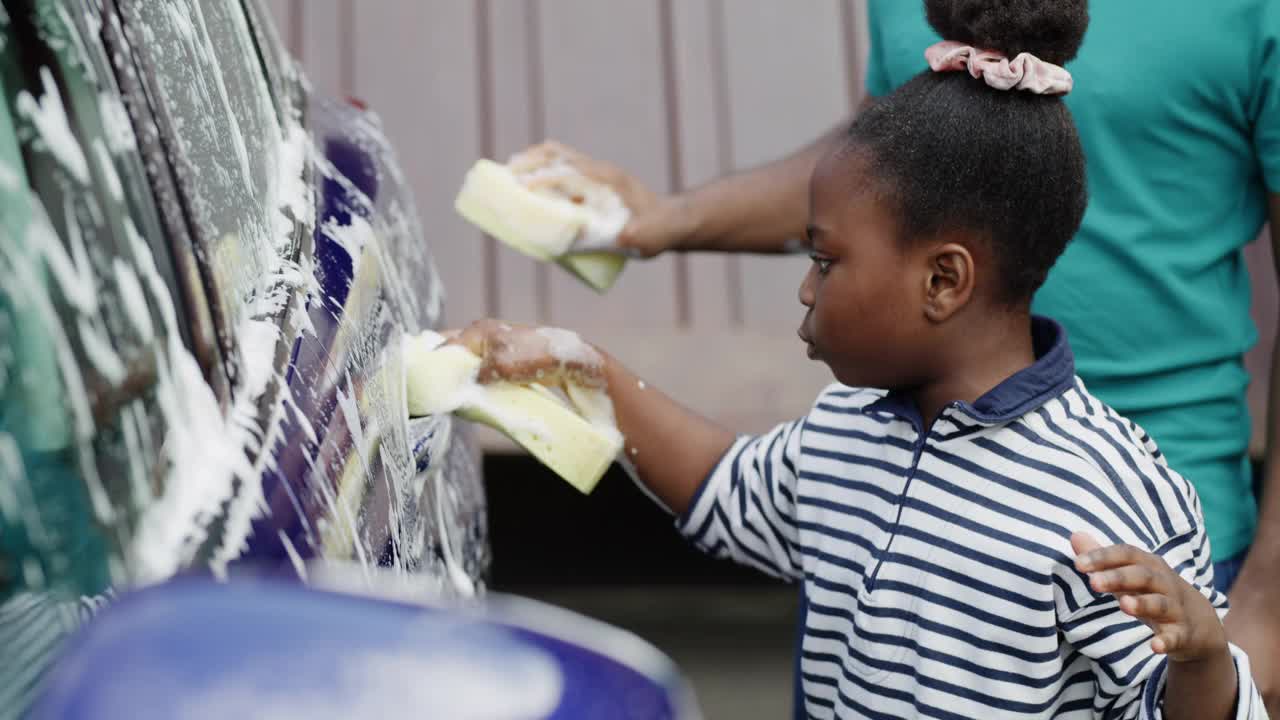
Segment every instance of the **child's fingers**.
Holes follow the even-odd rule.
[[[483,384],[504,381],[519,383],[535,382],[558,379],[560,370],[558,364],[551,358],[533,356],[500,350],[490,355],[477,378]]]
[[[490,329],[485,320],[474,323],[461,331],[453,330],[445,335],[447,343],[461,345],[480,357],[485,357]]]
[[[1142,620],[1157,623],[1167,623],[1180,621],[1181,617],[1171,600],[1167,595],[1156,593],[1150,593],[1139,595],[1126,595],[1120,598],[1119,602],[1121,610],[1127,614]]]
[[[1132,564],[1101,571],[1091,572],[1089,576],[1091,585],[1095,591],[1115,594],[1119,593],[1140,594],[1152,593],[1167,594],[1169,590],[1164,575],[1145,564]]]
[[[1078,555],[1076,561],[1077,568],[1081,571],[1090,573],[1124,566],[1145,564],[1151,556],[1145,551],[1130,545],[1118,544],[1105,547],[1096,547]]]
[[[1102,546],[1093,536],[1088,533],[1082,532],[1077,532],[1072,534],[1070,538],[1073,550],[1078,557],[1083,556],[1102,547]]]
[[[569,147],[558,144],[557,148],[565,160],[581,174],[597,182],[603,183],[616,189],[620,179],[618,171],[614,165],[594,158]]]
[[[593,164],[592,159],[575,148],[554,140],[548,140],[543,145],[548,151],[563,158],[571,164],[577,166],[581,164]]]
[[[511,164],[512,168],[530,169],[540,167],[549,163],[556,158],[561,158],[573,164],[584,158],[583,154],[575,149],[555,140],[547,139],[540,143],[529,147],[514,158]]]
[[[512,157],[509,162],[509,167],[518,174],[532,171],[548,165],[556,154],[555,148],[548,141],[540,144],[532,146]]]
[[[1172,625],[1161,630],[1151,641],[1151,649],[1158,654],[1168,654],[1177,652],[1182,648],[1186,638],[1186,633],[1181,625]]]

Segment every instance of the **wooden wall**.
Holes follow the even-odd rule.
[[[456,325],[484,315],[570,327],[613,351],[662,388],[738,430],[756,430],[803,412],[828,378],[824,368],[806,361],[793,331],[803,315],[795,295],[807,261],[802,259],[687,255],[631,264],[614,290],[602,299],[556,268],[541,267],[483,237],[455,215],[451,204],[464,172],[477,157],[504,158],[533,142],[553,137],[628,168],[657,190],[679,189],[789,153],[848,115],[861,99],[865,52],[864,0],[267,0],[283,36],[318,90],[337,97],[358,97],[379,112],[415,190],[432,250],[448,287],[447,322]],[[1255,309],[1263,337],[1248,366],[1265,372],[1274,334],[1277,299],[1269,247],[1255,245],[1247,254],[1255,271]],[[1264,376],[1251,395],[1256,418],[1262,417]]]

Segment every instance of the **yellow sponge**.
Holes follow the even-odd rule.
[[[603,293],[612,287],[625,266],[626,260],[624,256],[614,253],[600,252],[568,255],[559,259],[559,264],[598,292]]]
[[[595,236],[616,236],[630,215],[613,192],[580,176],[574,178],[575,182],[591,190],[591,200],[604,199],[596,202],[575,202],[551,189],[532,190],[507,166],[482,158],[468,171],[455,202],[455,210],[472,224],[516,250],[541,261],[554,261],[599,292],[605,292],[615,283],[625,264],[625,257],[612,253],[567,254],[576,241],[585,234]]]
[[[622,448],[623,440],[613,423],[611,410],[606,413],[600,407],[609,405],[604,392],[571,387],[568,394],[591,420],[586,419],[551,390],[539,384],[522,385],[504,382],[481,386],[476,380],[481,359],[462,346],[439,345],[440,335],[425,333],[408,339],[405,356],[407,401],[410,416],[421,416],[448,412],[491,426],[507,435],[554,472],[583,493],[591,493]]]

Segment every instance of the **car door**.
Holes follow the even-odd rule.
[[[172,397],[157,379],[177,367],[193,368],[201,386],[208,386],[188,348],[196,345],[178,260],[172,257],[134,130],[103,45],[96,40],[102,13],[57,0],[8,0],[0,22],[0,668],[0,714],[20,712],[63,639],[119,585],[132,581],[135,549],[131,541],[164,486]]]
[[[234,559],[301,563],[308,558],[387,566],[432,577],[442,592],[474,593],[487,562],[483,492],[465,440],[450,418],[435,418],[410,425],[405,410],[401,337],[436,324],[443,296],[412,200],[375,117],[357,107],[300,93],[295,70],[258,5],[194,0],[119,0],[126,44],[132,52],[197,253],[229,390],[224,402],[251,432],[250,465],[222,500],[226,513],[199,551],[220,572]],[[204,515],[186,515],[188,525]]]

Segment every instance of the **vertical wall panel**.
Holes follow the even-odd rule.
[[[536,74],[540,72],[534,57],[535,50],[532,33],[536,10],[532,3],[489,0],[488,15],[488,46],[492,76],[490,84],[493,115],[489,120],[493,135],[491,152],[495,160],[504,161],[512,154],[540,140],[541,109]],[[538,267],[536,262],[504,246],[495,246],[497,315],[514,322],[532,323],[540,321],[540,308],[546,308],[550,299],[539,292]]]
[[[719,137],[723,123],[716,97],[723,93],[726,80],[721,62],[715,56],[717,48],[713,40],[721,16],[712,5],[723,0],[672,0],[672,26],[673,72],[678,116],[680,176],[686,187],[695,187],[727,172],[730,168],[726,142],[721,144]],[[733,289],[729,281],[729,257],[716,254],[696,254],[687,256],[690,325],[693,330],[728,328],[732,322]]]
[[[848,70],[850,109],[855,110],[864,98],[866,93],[865,74],[870,43],[869,32],[867,24],[867,0],[842,0],[842,28],[844,35],[845,66]]]
[[[751,167],[789,154],[819,136],[850,114],[849,83],[839,0],[814,0],[802,3],[780,3],[769,0],[734,0],[725,6],[728,87],[732,121],[733,163],[738,168]],[[795,295],[808,260],[800,258],[744,258],[742,263],[743,303],[746,327],[765,330],[789,330],[799,323],[802,312]]]
[[[537,3],[541,48],[542,87],[545,106],[546,135],[622,165],[657,190],[666,190],[670,176],[663,80],[659,8],[657,2],[601,2],[597,0],[554,0]],[[613,290],[602,298],[562,271],[551,272],[551,321],[606,339],[610,334],[671,327],[676,319],[675,274],[671,257],[630,264]]]
[[[262,4],[269,13],[273,21],[279,37],[291,53],[298,56],[300,48],[300,28],[297,23],[300,0],[262,0]]]
[[[341,98],[348,94],[352,88],[343,86],[350,81],[353,46],[350,0],[297,0],[300,17],[298,24],[302,33],[299,45],[299,54],[310,82],[317,92],[330,97]]]
[[[484,237],[457,215],[452,201],[466,170],[480,154],[479,80],[475,47],[477,13],[474,2],[418,2],[414,0],[385,0],[375,3],[362,3],[353,18],[354,61],[352,93],[376,109],[397,152],[419,205],[428,244],[447,286],[446,323],[461,324],[486,314]]]

